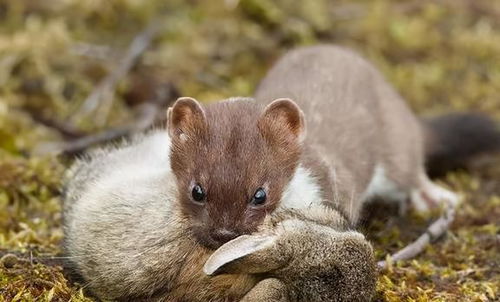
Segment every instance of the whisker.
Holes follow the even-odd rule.
[[[352,220],[354,212],[354,188],[352,188],[351,191],[349,202],[350,211],[349,214],[349,219]]]
[[[337,182],[338,182],[336,168],[334,167],[333,166],[331,170],[332,174],[333,185],[334,195],[334,202],[338,203],[339,201],[338,191]]]

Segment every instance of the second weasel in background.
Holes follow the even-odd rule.
[[[276,63],[258,87],[255,97],[259,103],[266,104],[273,99],[286,97],[292,99],[304,111],[307,133],[299,166],[288,189],[292,194],[285,193],[282,206],[294,208],[304,208],[313,203],[332,205],[346,214],[351,222],[357,222],[362,204],[376,197],[400,203],[404,210],[407,200],[418,210],[423,211],[442,202],[454,204],[458,201],[458,195],[433,183],[426,174],[425,161],[431,158],[434,165],[439,152],[448,151],[440,156],[442,162],[455,160],[461,153],[463,158],[500,147],[500,134],[495,130],[492,122],[478,115],[464,114],[443,117],[426,124],[420,121],[411,111],[405,102],[372,65],[353,51],[334,46],[323,45],[297,49],[288,53]]]

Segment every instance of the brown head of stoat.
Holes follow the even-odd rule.
[[[265,107],[258,105],[251,99],[242,98],[232,99],[204,106],[192,98],[180,98],[168,111],[168,132],[171,138],[170,158],[172,171],[176,177],[178,192],[178,197],[183,215],[188,219],[192,233],[199,242],[208,247],[215,248],[238,236],[256,231],[266,215],[278,207],[283,193],[297,168],[301,155],[302,143],[305,133],[305,125],[303,113],[295,103],[288,99],[277,99]]]

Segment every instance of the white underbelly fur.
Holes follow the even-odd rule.
[[[322,201],[321,187],[308,169],[301,166],[299,166],[291,180],[284,191],[280,205],[285,208],[302,209],[315,205],[321,205]],[[381,198],[388,201],[401,202],[406,200],[410,196],[408,192],[400,188],[391,180],[386,175],[385,170],[381,164],[376,165],[372,177],[367,188],[360,198],[365,202],[377,197]]]
[[[381,164],[377,164],[374,170],[374,172],[367,188],[361,197],[364,202],[371,200],[377,197],[389,201],[400,202],[404,201],[409,197],[408,192],[401,188],[395,183],[386,176],[386,173],[384,168]]]

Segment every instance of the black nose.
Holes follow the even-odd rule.
[[[224,229],[220,229],[222,230],[216,230],[211,233],[210,236],[212,240],[220,244],[221,245],[237,237],[238,237],[239,234],[233,231],[228,230]]]

